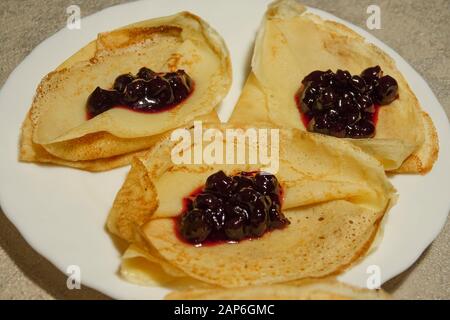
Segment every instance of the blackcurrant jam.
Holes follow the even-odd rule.
[[[384,75],[379,65],[365,69],[360,75],[352,75],[347,71],[339,70],[335,73],[330,70],[324,71],[313,71],[302,80],[302,85],[295,97],[296,102],[303,122],[308,131],[316,132],[342,138],[371,138],[375,136],[375,127],[379,107],[386,105],[398,98],[398,85],[396,80],[388,75]]]
[[[184,200],[184,208],[182,213],[176,220],[176,230],[181,239],[195,245],[207,245],[260,237],[266,232],[284,227],[290,223],[281,211],[281,188],[276,177],[271,174],[260,172],[243,172],[229,177],[221,170],[208,177],[205,185],[201,190],[197,190]]]
[[[135,111],[154,113],[168,110],[178,105],[188,97],[194,89],[194,82],[184,70],[179,70],[175,72],[163,73],[157,73],[147,68],[142,67],[135,76],[132,73],[120,75],[116,78],[112,89],[108,90],[97,87],[89,96],[87,102],[87,114],[89,119],[94,117],[114,107],[123,107]]]

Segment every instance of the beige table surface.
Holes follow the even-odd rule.
[[[445,109],[448,117],[450,113],[450,39],[450,0],[368,0],[304,0],[306,4],[325,10],[364,28],[367,18],[366,9],[371,4],[378,4],[381,8],[382,29],[370,31],[377,37],[395,50],[413,66],[427,81]],[[80,5],[82,17],[88,15],[115,4],[127,2],[123,0],[50,0],[1,0],[0,5],[0,86],[4,83],[10,73],[38,44],[65,26],[66,20],[66,8],[72,4]],[[71,291],[66,288],[66,277],[30,247],[0,210],[0,299],[108,299],[104,295],[87,287]],[[384,289],[401,299],[450,299],[450,223],[447,223],[441,234],[412,267],[384,285]]]

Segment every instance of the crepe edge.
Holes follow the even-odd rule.
[[[437,131],[431,118],[425,111],[421,111],[421,115],[422,123],[424,130],[424,141],[420,148],[411,154],[402,164],[399,168],[389,172],[396,173],[417,173],[424,175],[431,171],[438,157],[439,153],[439,140],[438,136]]]
[[[148,150],[140,150],[129,153],[111,157],[93,160],[77,161],[72,161],[63,159],[56,157],[49,153],[41,146],[32,142],[31,133],[32,135],[32,124],[29,118],[29,112],[27,115],[21,129],[21,133],[19,145],[18,160],[22,162],[36,163],[44,165],[59,165],[94,172],[101,172],[128,165],[131,161],[131,158],[143,156]]]
[[[130,243],[146,244],[140,235],[140,227],[149,221],[158,205],[157,192],[142,161],[135,157],[131,160],[131,168],[126,178],[124,183],[118,192],[108,216],[106,223],[107,230],[113,234]],[[129,208],[133,208],[132,212]]]

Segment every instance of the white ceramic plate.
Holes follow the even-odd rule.
[[[220,109],[221,118],[226,119],[231,112],[248,72],[255,34],[269,0],[226,1],[186,0],[149,0],[112,7],[82,19],[81,30],[63,29],[39,45],[12,73],[0,93],[0,143],[2,150],[0,160],[0,201],[4,212],[20,231],[30,245],[65,273],[69,265],[77,265],[81,268],[83,284],[98,290],[114,298],[149,298],[158,299],[163,297],[167,289],[156,287],[143,287],[127,283],[116,274],[120,261],[118,251],[104,228],[106,218],[114,198],[123,181],[128,168],[122,168],[108,172],[95,174],[68,168],[19,163],[16,158],[20,126],[32,100],[36,87],[42,77],[95,37],[98,33],[137,21],[171,14],[184,10],[192,11],[208,21],[224,38],[231,52],[234,76],[232,89]],[[383,283],[410,266],[437,235],[443,226],[449,212],[450,168],[450,136],[448,120],[441,106],[426,83],[398,54],[365,31],[322,11],[309,9],[325,18],[338,21],[347,25],[390,54],[396,61],[399,68],[406,77],[422,105],[431,116],[438,130],[440,141],[440,156],[432,172],[425,176],[396,176],[391,180],[400,193],[399,203],[389,212],[382,240],[377,249],[356,266],[341,276],[341,280],[364,287],[368,276],[366,272],[368,265],[379,265]]]

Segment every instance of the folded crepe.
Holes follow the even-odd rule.
[[[339,282],[334,279],[325,279],[321,280],[304,280],[289,283],[239,288],[231,288],[225,289],[221,288],[209,289],[200,289],[179,291],[175,291],[166,295],[165,299],[170,300],[384,300],[391,299],[390,295],[381,290],[373,290],[358,288]]]
[[[372,243],[384,215],[395,199],[395,190],[389,182],[380,163],[347,141],[333,139],[295,129],[274,129],[279,131],[279,169],[275,174],[283,189],[283,213],[291,222],[286,228],[269,232],[259,238],[232,243],[197,247],[181,240],[175,231],[175,220],[183,210],[183,199],[203,185],[208,176],[220,170],[228,174],[245,171],[252,172],[262,169],[266,164],[260,162],[252,163],[246,158],[243,164],[174,164],[171,160],[172,150],[178,150],[178,142],[169,138],[159,143],[142,159],[135,159],[124,184],[118,193],[106,224],[110,231],[131,244],[123,257],[121,273],[124,278],[132,282],[149,285],[156,284],[170,286],[183,283],[188,287],[242,287],[248,285],[277,283],[312,277],[316,278],[342,272],[365,254]],[[227,130],[246,130],[252,127],[222,125],[218,127],[205,127],[215,129],[217,141],[225,148],[230,141],[225,139]],[[201,142],[194,140],[182,149],[193,153]],[[268,142],[258,140],[257,147],[266,146],[271,150],[275,139]],[[245,139],[246,157],[254,146],[250,139]],[[241,142],[235,138],[231,144],[237,148]],[[265,130],[271,127],[260,127]]]
[[[206,122],[219,122],[214,109],[228,92],[231,82],[231,65],[228,51],[224,42],[218,33],[199,17],[187,12],[183,12],[171,16],[143,21],[109,32],[99,34],[97,39],[76,53],[42,80],[37,90],[34,100],[23,124],[19,157],[21,161],[54,163],[94,171],[105,170],[130,163],[133,156],[140,155],[162,138],[173,128],[190,125],[194,119],[200,118]],[[122,74],[131,73],[135,74],[141,67],[146,67],[158,72],[170,72],[182,69],[195,81],[195,89],[186,100],[170,110],[157,113],[134,112],[124,108],[113,108],[88,120],[86,108],[87,99],[97,86],[106,89],[112,88],[115,78]]]
[[[381,107],[379,111],[375,137],[368,139],[348,139],[378,159],[384,166],[387,171],[410,173],[426,173],[431,169],[437,157],[438,149],[438,141],[437,134],[431,119],[421,108],[417,99],[403,76],[396,67],[395,63],[388,55],[356,33],[342,24],[324,20],[313,14],[306,12],[306,8],[294,0],[281,0],[270,4],[256,39],[251,71],[241,97],[230,119],[231,123],[248,123],[248,121],[264,121],[273,123],[281,127],[290,127],[306,130],[299,113],[294,97],[305,76],[316,70],[347,70],[352,74],[358,74],[367,68],[379,65],[384,72],[397,80],[399,97],[388,105]]]

